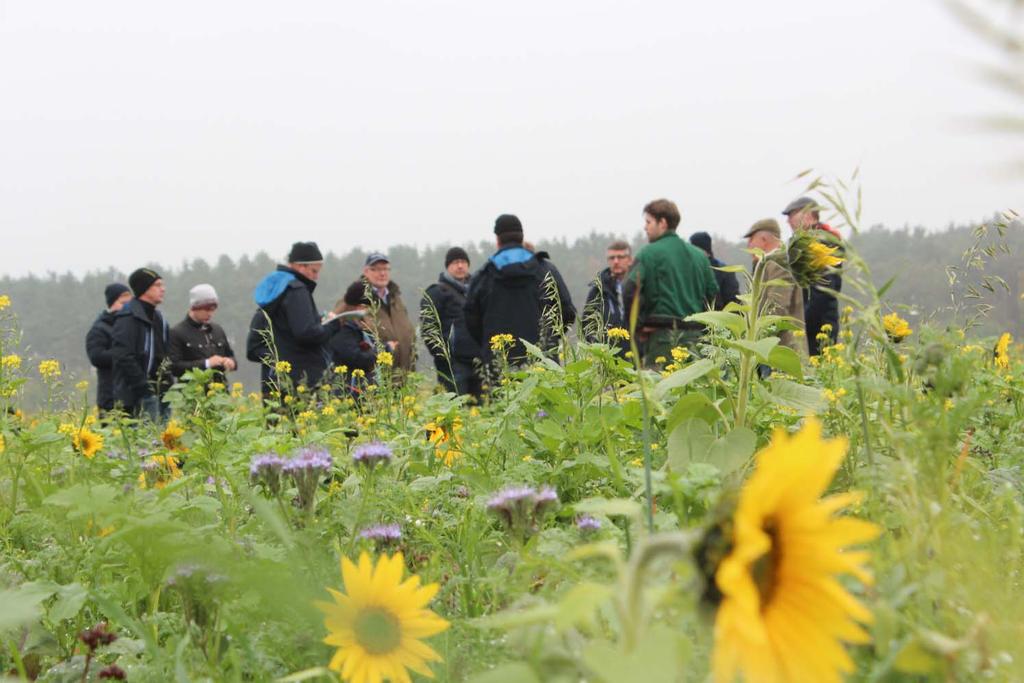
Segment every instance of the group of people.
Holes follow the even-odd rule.
[[[358,394],[367,383],[381,381],[381,366],[386,366],[392,382],[401,383],[414,364],[416,331],[386,255],[375,251],[366,257],[361,277],[351,284],[332,310],[322,315],[313,297],[325,258],[315,242],[296,242],[283,263],[257,283],[253,296],[256,307],[246,341],[246,359],[260,364],[264,396],[299,386],[314,387],[340,376],[345,390]],[[420,330],[437,370],[439,383],[448,391],[479,397],[498,357],[513,365],[527,358],[526,342],[549,354],[578,317],[563,277],[547,255],[527,242],[520,219],[504,213],[494,223],[495,251],[472,276],[469,255],[460,246],[448,249],[438,281],[426,288],[420,303]],[[584,335],[628,348],[626,336],[606,336],[612,328],[629,329],[631,312],[636,307],[635,339],[647,366],[680,345],[692,348],[704,332],[704,325],[686,320],[692,314],[738,302],[739,281],[713,254],[710,235],[699,231],[684,241],[677,233],[681,213],[673,202],[658,198],[642,208],[647,243],[634,257],[629,243],[617,240],[607,247],[607,267],[595,279],[583,307]],[[86,339],[87,352],[98,373],[97,403],[101,411],[120,409],[157,420],[167,419],[166,390],[191,370],[206,369],[220,375],[237,369],[237,360],[223,329],[211,320],[220,302],[212,285],[199,283],[190,290],[188,311],[183,321],[170,328],[159,309],[166,289],[159,273],[142,267],[131,274],[127,284],[113,283],[105,289],[106,308],[94,323]],[[791,274],[779,224],[774,218],[757,221],[745,235],[749,247],[766,259],[763,310],[806,324],[806,353],[818,354],[818,334],[824,329],[834,342],[838,329],[838,305],[832,292],[841,289],[840,273],[834,272],[818,287],[800,290]],[[794,231],[818,230],[838,238],[838,233],[820,221],[820,210],[813,200],[802,196],[782,211]],[[789,330],[781,332],[781,343],[803,352],[797,337]]]

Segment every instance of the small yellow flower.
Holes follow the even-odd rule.
[[[655,363],[659,364],[663,364],[667,362],[667,361],[666,357],[662,356],[657,356],[655,359]]]
[[[75,450],[88,459],[92,459],[103,446],[103,439],[101,435],[97,434],[86,428],[83,428],[75,432],[72,438],[72,444]]]
[[[807,335],[804,329],[796,329],[792,331],[792,333],[795,338],[803,338]]]
[[[283,402],[286,404],[290,404],[294,402],[294,396],[290,394],[289,394],[284,397]]]
[[[338,365],[340,366],[335,366],[333,370],[335,374],[342,375],[348,372],[348,368],[347,365]]]
[[[54,379],[61,376],[61,370],[59,361],[51,359],[40,361],[38,368],[38,373],[45,379]]]
[[[684,347],[678,346],[671,349],[671,354],[674,360],[678,363],[682,363],[686,361],[691,355],[689,351]]]
[[[0,360],[0,364],[4,370],[15,370],[21,368],[22,360],[20,356],[15,354],[4,355]]]
[[[624,358],[628,359],[632,359],[633,357],[633,352],[630,350],[625,352],[624,357]]]
[[[11,302],[9,295],[3,294],[5,295],[0,295],[0,311],[4,310],[10,306]]]
[[[501,352],[506,348],[513,345],[515,341],[514,337],[510,334],[505,333],[503,334],[497,334],[492,336],[490,340],[490,347],[493,352]]]
[[[300,412],[297,416],[296,419],[301,422],[308,421],[312,421],[316,419],[316,414],[310,410]]]
[[[291,373],[292,369],[290,362],[283,360],[278,360],[275,365],[275,372],[278,374],[287,374]]]
[[[212,393],[226,390],[226,384],[219,382],[210,382],[208,385],[208,390]]]
[[[353,370],[351,374],[353,378],[365,378],[365,372],[361,369],[358,368]]]
[[[324,416],[335,416],[336,412],[335,408],[331,405],[327,405],[322,408],[321,413]]]
[[[394,360],[392,353],[386,351],[382,351],[377,354],[377,362],[382,365],[388,367],[392,367]]]
[[[184,435],[185,431],[176,420],[171,420],[161,434],[161,440],[164,446],[170,450],[182,450],[183,448],[180,439]]]
[[[898,342],[914,333],[906,320],[901,318],[897,313],[894,312],[887,315],[883,316],[883,326],[890,339]]]
[[[533,458],[529,455],[526,455],[522,457],[522,461],[526,463],[532,462]]]
[[[949,411],[953,409],[955,405],[952,398],[947,398],[944,403],[943,407],[944,411]]]
[[[300,384],[296,389],[297,393],[302,394],[306,393],[307,392],[307,388],[304,384]]]
[[[76,390],[83,392],[87,391],[89,386],[89,381],[83,380],[78,382],[75,386]]]
[[[1010,362],[1009,349],[1013,339],[1011,333],[1007,332],[999,336],[995,349],[995,363],[997,367],[1004,370],[1009,368]]]
[[[4,433],[0,433],[0,453],[3,453],[6,445]]]
[[[618,327],[613,327],[608,330],[607,335],[610,340],[615,340],[630,341],[630,336],[628,330]]]

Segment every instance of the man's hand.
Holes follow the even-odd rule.
[[[233,371],[237,369],[237,365],[234,359],[229,357],[223,357],[223,366],[224,370],[229,371]]]

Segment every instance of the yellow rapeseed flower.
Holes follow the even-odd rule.
[[[323,642],[337,648],[329,664],[330,669],[340,674],[341,680],[356,683],[379,683],[385,680],[408,683],[410,669],[426,677],[434,678],[427,662],[442,662],[440,655],[421,640],[445,631],[451,625],[426,607],[440,589],[437,583],[421,586],[419,577],[414,575],[403,581],[404,561],[402,554],[380,557],[375,566],[369,555],[363,551],[357,565],[344,556],[341,562],[345,593],[328,589],[335,602],[317,602],[316,606],[325,613],[324,624],[329,633]]]
[[[283,360],[278,360],[275,365],[275,372],[278,374],[287,374],[291,373],[292,369],[290,362]]]
[[[348,372],[348,368],[347,365],[339,365],[334,367],[334,374],[342,375]]]
[[[715,619],[713,664],[714,678],[718,683],[732,683],[740,672],[745,680],[762,682],[811,681],[818,683],[840,683],[842,672],[852,672],[855,666],[841,643],[867,643],[871,637],[860,625],[872,622],[872,614],[837,580],[840,575],[852,575],[867,585],[873,581],[865,566],[870,554],[847,547],[875,539],[881,529],[869,522],[835,514],[862,499],[858,493],[840,493],[821,499],[847,451],[846,439],[823,440],[819,423],[811,417],[801,431],[792,437],[779,428],[768,446],[757,455],[757,469],[742,488],[732,522],[732,548],[715,572],[715,581],[722,597]]]
[[[21,368],[22,360],[20,356],[16,354],[9,354],[4,356],[0,360],[0,364],[4,370],[15,370]]]
[[[677,346],[671,349],[671,354],[675,362],[680,364],[686,361],[691,355],[689,351],[685,347]]]
[[[61,376],[61,370],[59,361],[52,359],[39,361],[38,370],[39,374],[45,379],[54,379]]]
[[[5,437],[3,433],[0,433],[0,453],[4,453],[6,445]]]
[[[501,352],[506,348],[513,345],[515,342],[515,338],[510,334],[505,333],[493,335],[490,339],[490,347],[493,352]]]
[[[394,360],[393,354],[387,351],[382,351],[377,354],[377,362],[381,365],[388,367],[392,367]]]
[[[0,311],[4,310],[10,306],[11,302],[9,295],[3,294],[5,295],[0,295]]]
[[[1010,365],[1009,349],[1013,339],[1011,333],[1007,332],[1001,335],[998,340],[995,349],[994,359],[997,366],[1001,369],[1008,369]]]
[[[914,333],[906,320],[901,318],[897,313],[893,312],[883,317],[883,323],[886,333],[892,340],[898,342]]]
[[[353,370],[351,374],[353,378],[365,378],[365,372],[361,369],[357,368]]]
[[[630,336],[628,330],[618,327],[613,327],[608,330],[607,335],[610,340],[615,340],[630,341]]]

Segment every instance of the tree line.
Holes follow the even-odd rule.
[[[975,333],[988,334],[1007,330],[1020,337],[1024,331],[1021,295],[1024,286],[1019,257],[1024,251],[1024,229],[1015,221],[1001,235],[992,231],[981,237],[977,226],[952,226],[937,232],[922,229],[889,229],[879,225],[850,238],[850,245],[867,263],[876,287],[896,277],[884,298],[898,307],[915,327],[925,320],[938,324],[962,322],[979,303],[992,307]],[[75,277],[72,273],[0,278],[0,294],[9,294],[22,331],[23,354],[32,367],[40,358],[60,359],[67,380],[93,377],[84,349],[84,336],[103,306],[102,290],[109,282],[126,280],[127,274],[109,269]],[[240,361],[239,371],[232,374],[232,380],[244,382],[248,391],[258,389],[258,368],[244,359],[245,332],[256,306],[251,295],[257,282],[279,262],[272,256],[264,253],[235,259],[223,254],[212,263],[198,258],[171,269],[168,264],[146,263],[164,276],[168,292],[162,310],[172,326],[186,316],[188,289],[198,283],[211,283],[221,297],[215,320],[225,329]],[[605,246],[622,235],[594,232],[576,239],[538,240],[535,248],[548,252],[569,286],[575,303],[581,306],[592,278],[604,267]],[[449,243],[420,249],[402,245],[387,249],[394,277],[410,310],[417,311],[423,290],[438,278]],[[349,284],[360,275],[366,251],[353,250],[343,254],[329,252],[314,296],[323,310],[331,309]],[[715,254],[726,263],[749,265],[750,259],[742,244],[715,240]],[[475,271],[494,250],[491,242],[483,241],[466,247]],[[643,246],[642,234],[638,233],[631,238],[635,250]],[[428,355],[420,342],[421,366]],[[844,292],[856,294],[849,285]]]

